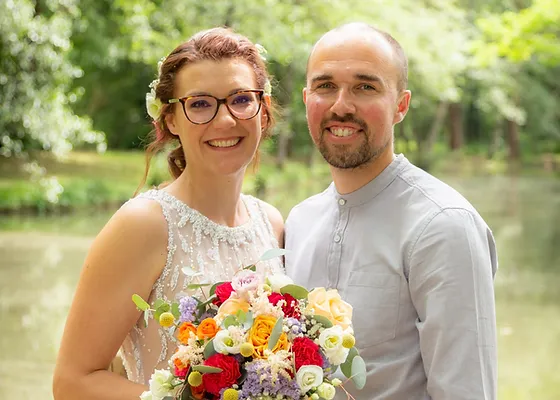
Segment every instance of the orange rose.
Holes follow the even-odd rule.
[[[188,340],[190,337],[190,332],[191,332],[196,335],[197,331],[197,329],[192,323],[188,322],[183,322],[179,327],[178,339],[182,344],[186,345],[188,344]]]
[[[190,387],[192,396],[196,399],[199,400],[203,399],[205,393],[204,386],[205,385],[200,385],[196,387]]]
[[[254,319],[253,325],[249,333],[249,342],[252,343],[254,348],[253,357],[258,358],[264,358],[264,352],[268,347],[269,338],[276,323],[277,319],[271,316],[260,315]],[[289,345],[287,335],[282,333],[276,345],[272,350],[274,352],[281,350],[289,350]]]
[[[212,339],[216,334],[220,330],[216,322],[213,318],[205,318],[199,325],[196,333],[199,339]]]
[[[229,315],[235,315],[240,310],[247,312],[249,308],[249,303],[244,300],[235,298],[229,298],[219,307],[217,315],[219,318],[224,319]]]

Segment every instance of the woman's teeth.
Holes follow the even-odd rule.
[[[208,141],[209,144],[214,147],[218,147],[222,148],[231,147],[235,146],[240,140],[240,138],[234,138],[236,139],[220,140],[212,140]]]
[[[330,130],[332,134],[333,134],[338,137],[345,137],[349,136],[355,132],[355,129],[343,128],[331,128]]]

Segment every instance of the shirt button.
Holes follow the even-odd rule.
[[[339,205],[341,205],[342,206],[346,204],[346,200],[342,198],[341,197],[338,201]]]
[[[337,233],[334,237],[334,241],[337,243],[339,243],[341,240],[341,236],[338,234]]]

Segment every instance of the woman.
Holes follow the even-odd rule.
[[[139,399],[154,368],[164,368],[175,347],[170,334],[153,322],[145,327],[139,312],[130,299],[134,292],[151,302],[156,298],[173,299],[191,283],[228,281],[238,268],[256,262],[262,253],[272,247],[283,246],[283,219],[275,208],[255,198],[240,193],[246,168],[256,155],[261,140],[268,136],[273,123],[269,78],[257,47],[244,37],[220,27],[199,33],[173,51],[161,64],[158,78],[152,85],[152,93],[147,96],[149,113],[155,119],[156,139],[149,149],[150,154],[177,139],[180,145],[167,157],[175,180],[163,189],[148,191],[126,203],[112,218],[96,239],[86,259],[64,332],[54,377],[54,394],[56,399]],[[129,380],[106,370],[121,346]],[[283,270],[279,259],[257,265],[261,273]],[[186,267],[195,273],[184,274],[180,271]]]

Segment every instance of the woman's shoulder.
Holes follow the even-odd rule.
[[[255,197],[246,195],[248,198],[257,204],[270,223],[274,234],[280,246],[284,245],[283,244],[284,230],[284,219],[281,213],[277,208],[270,204],[262,200]]]

